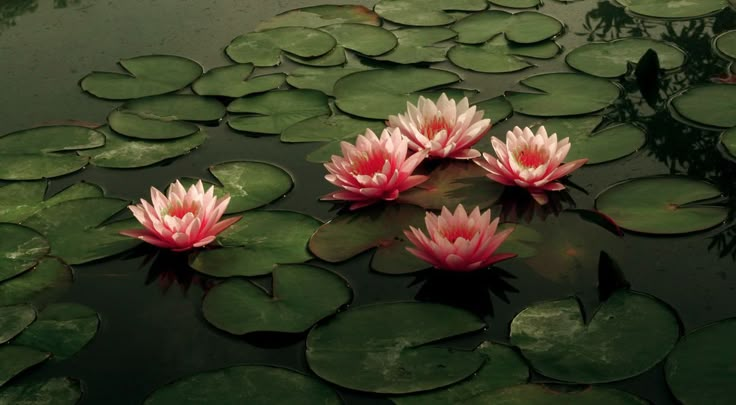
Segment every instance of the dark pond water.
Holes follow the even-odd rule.
[[[198,61],[206,69],[230,63],[222,51],[232,38],[252,30],[258,22],[294,7],[340,2],[318,1],[185,0],[65,1],[4,0],[0,5],[0,90],[0,134],[70,119],[101,124],[117,103],[98,100],[80,91],[77,81],[91,70],[108,70],[118,59],[150,54],[176,54]],[[75,267],[76,281],[61,299],[86,304],[99,312],[102,322],[95,340],[68,361],[43,366],[25,376],[73,376],[85,382],[84,404],[129,404],[141,402],[153,390],[173,380],[202,371],[238,364],[271,364],[307,371],[303,336],[290,337],[263,335],[239,338],[214,329],[201,316],[202,285],[185,268],[175,268],[176,276],[156,276],[168,264],[144,265],[142,257],[118,257]],[[369,253],[338,265],[317,262],[340,273],[351,282],[354,292],[354,305],[407,299],[450,300],[485,311],[488,331],[459,340],[470,347],[484,338],[507,342],[510,320],[532,302],[575,295],[592,308],[597,304],[596,275],[598,255],[601,249],[614,257],[634,289],[651,294],[670,304],[677,312],[686,331],[736,315],[735,228],[725,224],[704,232],[672,237],[656,237],[627,232],[623,238],[610,237],[581,222],[567,221],[564,226],[580,239],[564,247],[582,275],[576,282],[557,281],[522,261],[510,261],[498,266],[512,275],[506,301],[483,291],[456,294],[416,281],[414,276],[388,276],[369,271]],[[207,177],[208,165],[231,160],[260,160],[280,165],[292,174],[296,186],[287,196],[268,207],[304,212],[326,221],[333,217],[332,205],[316,201],[332,188],[323,178],[324,168],[303,159],[315,146],[308,144],[282,145],[277,137],[252,137],[234,132],[225,125],[206,129],[211,137],[202,147],[165,165],[129,170],[110,170],[93,167],[50,181],[49,194],[83,180],[102,185],[108,194],[131,200],[146,197],[151,184],[161,188],[178,177]],[[641,97],[634,81],[622,81],[626,94],[606,116],[621,122],[638,122],[647,129],[647,144],[641,151],[615,162],[587,167],[575,173],[570,194],[578,208],[592,208],[595,196],[613,183],[633,177],[661,174],[685,174],[710,180],[728,195],[734,191],[736,167],[716,150],[719,132],[696,129],[673,119],[667,108],[651,109]],[[660,89],[668,95],[727,72],[727,62],[711,52],[713,34],[736,28],[736,13],[728,10],[711,17],[685,21],[636,20],[608,1],[586,0],[568,4],[547,0],[541,11],[566,22],[566,33],[557,40],[567,51],[587,42],[639,35],[672,42],[684,49],[689,57],[683,69],[663,77]],[[536,63],[540,66],[510,74],[481,74],[462,71],[445,61],[435,66],[461,72],[464,88],[478,89],[489,98],[520,87],[518,81],[532,74],[568,70],[561,57]],[[661,365],[635,378],[609,385],[635,394],[656,404],[676,403],[665,383]],[[381,398],[338,389],[348,404],[390,403]],[[497,137],[515,125],[530,125],[536,118],[517,115],[490,130]],[[174,280],[177,276],[192,282],[186,291]],[[551,228],[562,220],[548,217]],[[287,63],[281,67],[287,72],[295,65]],[[372,1],[355,2],[372,7]]]

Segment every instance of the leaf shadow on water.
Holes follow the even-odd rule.
[[[174,284],[178,285],[182,294],[186,295],[192,285],[197,286],[204,292],[207,292],[218,283],[217,279],[205,276],[190,268],[188,264],[188,252],[173,252],[168,250],[162,249],[146,244],[142,244],[127,252],[121,259],[128,260],[139,258],[144,258],[138,269],[142,269],[148,266],[148,269],[144,283],[147,287],[155,282],[162,294],[166,294]]]

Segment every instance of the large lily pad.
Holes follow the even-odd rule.
[[[736,349],[732,344],[736,338],[736,318],[730,318],[696,330],[683,337],[667,360],[665,367],[667,382],[676,398],[684,404],[710,404],[729,403],[736,395],[736,388],[733,383],[736,379],[736,365],[733,359],[736,358]]]
[[[461,309],[437,304],[412,302],[378,304],[352,308],[339,314],[330,320],[313,328],[307,337],[306,355],[309,366],[318,376],[337,385],[356,390],[380,393],[397,394],[410,393],[443,387],[462,380],[475,373],[483,364],[487,356],[480,353],[431,345],[437,341],[480,330],[486,326],[478,317]]]
[[[296,88],[318,90],[330,96],[334,95],[333,89],[336,82],[343,77],[350,74],[373,69],[368,67],[360,65],[349,64],[342,67],[329,67],[325,68],[307,67],[300,67],[293,70],[287,78],[287,83]]]
[[[218,285],[208,292],[203,301],[202,308],[205,319],[219,329],[238,335],[261,331],[292,333],[302,333],[321,319],[333,314],[352,299],[352,292],[345,279],[328,270],[306,265],[279,265],[273,271],[272,292],[267,291],[254,283],[239,279],[232,279]]]
[[[534,384],[526,384],[501,389],[491,392],[483,393],[463,402],[464,405],[484,405],[488,404],[501,405],[524,405],[533,404],[556,405],[597,405],[601,404],[612,405],[645,405],[649,403],[626,392],[607,388],[591,387],[577,391],[555,391],[542,385]]]
[[[36,312],[34,308],[29,305],[22,304],[20,305],[4,306],[0,308],[0,344],[3,344],[9,341],[29,326],[36,318]]]
[[[100,320],[97,313],[90,308],[83,305],[72,303],[55,303],[49,305],[40,312],[36,321],[20,335],[14,339],[12,343],[52,353],[54,360],[63,360],[69,358],[83,348],[86,344],[90,342],[97,332]]]
[[[458,33],[457,42],[464,44],[478,44],[483,43],[503,33],[507,40],[519,44],[531,44],[549,39],[561,33],[563,29],[563,25],[559,20],[544,14],[530,11],[526,11],[513,14],[505,11],[496,10],[473,14],[455,23],[451,28]]]
[[[253,70],[253,64],[236,64],[214,68],[208,71],[192,85],[192,89],[199,95],[206,96],[204,95],[231,97],[236,98],[256,93],[260,93],[275,89],[281,86],[286,79],[285,73],[278,73],[270,74],[248,78]]]
[[[563,116],[584,114],[597,111],[609,106],[619,97],[620,88],[607,80],[576,73],[546,73],[529,77],[521,81],[523,85],[540,91],[540,93],[530,93],[508,92],[504,95],[514,108],[514,111],[529,115],[544,116]]]
[[[454,64],[465,69],[486,73],[504,73],[518,71],[535,65],[525,60],[524,57],[540,59],[549,59],[554,57],[562,50],[554,41],[545,41],[529,45],[517,45],[509,42],[500,35],[483,44],[479,46],[458,44],[451,49],[447,55],[449,60]]]
[[[490,118],[492,125],[495,125],[512,115],[513,109],[510,103],[506,100],[504,96],[499,96],[481,101],[474,104],[478,111],[484,111],[484,118]]]
[[[732,59],[736,59],[736,30],[732,30],[723,33],[719,35],[714,39],[713,44],[714,48],[720,53],[728,58]]]
[[[311,28],[301,27],[284,27],[249,33],[235,38],[226,48],[227,55],[237,63],[251,63],[257,67],[274,66],[280,64],[282,51],[288,52],[299,57],[307,58],[321,56],[332,50],[336,44],[335,39],[325,32]]]
[[[729,214],[727,208],[720,206],[710,206],[701,202],[721,195],[720,191],[712,185],[703,181],[681,176],[655,176],[638,178],[613,185],[599,194],[596,199],[596,208],[614,221],[622,228],[638,232],[656,234],[678,234],[698,231],[710,228],[724,222]]]
[[[303,142],[322,142],[348,140],[355,139],[358,135],[363,134],[369,129],[378,134],[385,126],[385,122],[357,119],[344,115],[334,115],[332,116],[321,116],[308,119],[300,122],[291,126],[282,133],[280,138],[282,142],[292,143]]]
[[[697,124],[705,125],[720,128],[728,128],[736,126],[736,86],[725,84],[711,84],[692,87],[674,96],[671,100],[671,107],[682,117]]]
[[[327,103],[327,96],[319,91],[311,90],[290,90],[269,92],[264,94],[235,100],[227,108],[229,112],[248,114],[240,116],[231,116],[228,121],[229,126],[237,130],[263,134],[279,134],[290,126],[298,122],[317,116],[330,114],[330,110]]]
[[[403,64],[442,62],[446,59],[447,50],[453,45],[449,44],[442,45],[438,43],[454,38],[457,34],[453,31],[447,28],[439,27],[425,27],[423,28],[407,28],[391,31],[398,40],[398,47],[383,55],[375,57],[373,59]]]
[[[732,160],[736,160],[736,127],[735,127],[728,130],[724,131],[720,138],[720,143],[727,153]]]
[[[72,269],[56,258],[48,258],[43,260],[34,268],[18,276],[6,281],[0,283],[0,306],[10,305],[24,303],[41,303],[46,302],[57,293],[70,286],[73,280],[73,276]]]
[[[586,44],[571,51],[566,57],[566,63],[575,69],[598,77],[611,78],[619,77],[628,73],[632,64],[636,64],[650,48],[656,52],[660,68],[666,70],[676,69],[683,65],[686,57],[685,53],[677,47],[666,42],[645,38],[631,37],[633,38],[623,38],[608,42],[596,42]]]
[[[27,227],[9,223],[0,223],[0,260],[0,282],[4,281],[16,276],[38,264],[39,260],[45,256],[49,251],[49,245],[45,238],[37,232]]]
[[[50,357],[50,353],[38,351],[34,349],[21,346],[11,345],[0,345],[0,386],[2,386],[15,376],[27,369],[43,362]]]
[[[728,7],[728,0],[709,0],[687,1],[659,0],[616,0],[616,2],[625,7],[627,11],[643,16],[659,18],[670,18],[687,19],[705,16],[719,11]]]
[[[437,26],[449,24],[455,22],[455,17],[446,11],[465,11],[469,12],[480,11],[486,9],[488,5],[485,0],[436,0],[429,2],[421,0],[381,0],[374,7],[375,12],[383,18],[387,20],[398,24],[416,26]]]
[[[326,405],[342,405],[342,400],[329,386],[313,378],[294,371],[278,367],[249,365],[232,367],[206,372],[183,378],[158,389],[145,400],[144,405],[234,405],[246,403],[250,405],[282,405],[304,403]]]
[[[42,180],[41,181],[23,182],[14,182],[0,187],[0,222],[20,222],[39,211],[45,208],[59,203],[65,201],[82,198],[93,197],[103,197],[103,191],[99,186],[89,183],[76,183],[64,189],[46,200],[44,200],[48,181]]]
[[[546,376],[561,380],[582,383],[598,383],[615,381],[639,375],[663,360],[674,346],[679,336],[679,322],[672,309],[665,304],[650,296],[626,290],[616,292],[603,303],[586,325],[579,302],[574,298],[538,303],[523,310],[512,320],[510,338],[512,343],[520,348],[524,357],[528,359],[534,368]]]
[[[102,134],[94,130],[84,127],[62,125],[41,127],[19,131],[0,136],[0,159],[2,163],[0,167],[0,180],[33,180],[60,176],[77,171],[85,166],[90,158],[76,155],[73,151],[101,147],[104,143],[105,139]]]
[[[329,25],[343,23],[356,23],[373,25],[377,26],[381,24],[380,17],[369,9],[361,5],[320,5],[294,9],[277,15],[269,19],[258,24],[257,31],[287,26],[317,28]]]
[[[80,83],[81,88],[94,96],[105,99],[120,100],[137,98],[168,93],[182,89],[198,78],[202,73],[203,69],[199,64],[191,60],[181,57],[169,55],[148,55],[122,60],[118,63],[129,73],[94,72],[84,77]]]
[[[5,404],[40,405],[75,405],[81,400],[82,394],[82,387],[80,381],[75,379],[62,377],[57,377],[38,381],[32,381],[9,385],[0,389],[0,403]]]
[[[309,238],[322,223],[310,216],[295,212],[285,211],[250,211],[243,214],[243,218],[220,235],[218,240],[224,248],[202,251],[193,258],[190,264],[194,269],[213,277],[253,276],[269,274],[277,264],[293,264],[302,263],[312,258],[307,249]]]

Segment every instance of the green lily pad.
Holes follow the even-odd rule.
[[[719,35],[714,39],[713,44],[714,48],[721,54],[731,59],[736,59],[736,30],[732,30],[723,33]]]
[[[7,280],[20,274],[38,264],[39,260],[49,253],[49,246],[47,241],[42,235],[31,229],[23,226],[9,223],[0,223],[0,254],[0,282]]]
[[[504,224],[499,224],[498,231],[501,231],[509,227],[513,227],[514,230],[503,243],[502,248],[503,252],[512,253],[516,254],[518,259],[524,259],[532,257],[536,255],[538,251],[537,247],[543,239],[540,232],[529,226],[521,224],[511,223],[502,223]]]
[[[347,61],[346,49],[338,44],[329,52],[321,56],[314,58],[304,58],[293,55],[286,54],[286,57],[291,60],[300,64],[315,67],[331,67],[344,65]]]
[[[638,178],[613,185],[596,196],[596,209],[608,216],[622,228],[637,232],[656,234],[678,234],[699,231],[716,226],[724,222],[728,215],[728,209],[721,206],[710,206],[700,202],[721,196],[720,191],[712,185],[706,182],[682,176],[655,176]]]
[[[115,100],[131,99],[174,92],[187,86],[199,77],[203,70],[199,64],[191,60],[181,57],[169,55],[148,55],[122,60],[118,63],[129,73],[94,72],[86,76],[80,81],[80,85],[83,90],[99,98]]]
[[[220,96],[237,98],[256,93],[260,93],[279,88],[286,81],[286,75],[283,73],[278,73],[270,74],[249,78],[253,70],[253,64],[238,64],[214,68],[208,71],[191,86],[195,93],[202,96]]]
[[[646,17],[688,19],[706,16],[724,9],[728,6],[728,0],[709,0],[687,1],[657,0],[616,0],[617,3],[625,7],[627,11]]]
[[[227,108],[230,113],[243,113],[249,115],[237,116],[231,116],[228,121],[229,126],[236,130],[264,134],[279,134],[292,125],[312,117],[329,114],[330,110],[327,101],[327,96],[319,91],[311,90],[290,90],[288,91],[274,91],[246,98],[234,100]]]
[[[391,397],[392,402],[397,405],[441,405],[462,402],[480,393],[525,383],[529,377],[529,369],[522,357],[510,347],[485,341],[475,351],[486,356],[487,360],[478,372],[469,379],[440,390],[398,397]]]
[[[273,271],[272,292],[268,291],[254,283],[239,279],[231,279],[218,285],[208,292],[203,301],[202,308],[205,319],[217,328],[237,336],[260,331],[290,333],[302,333],[320,320],[335,313],[341,307],[349,303],[352,297],[352,292],[345,279],[328,270],[306,265],[279,265]]]
[[[439,96],[439,92],[426,92],[429,89],[458,82],[461,78],[456,74],[445,70],[413,68],[397,68],[395,69],[378,69],[354,73],[341,78],[335,83],[334,92],[337,107],[347,113],[366,118],[377,119],[385,119],[390,115],[397,114],[405,111],[407,101],[416,105],[419,95],[434,99]],[[455,95],[448,94],[448,98]]]
[[[0,307],[0,344],[3,344],[9,341],[29,326],[36,318],[36,311],[32,306],[23,304],[21,305],[16,305]]]
[[[573,50],[566,56],[566,63],[573,68],[588,74],[600,77],[612,78],[623,76],[630,72],[632,64],[636,64],[649,49],[654,50],[657,55],[660,68],[666,70],[677,69],[684,64],[686,56],[684,52],[674,45],[661,41],[645,38],[631,37],[633,38],[623,38],[608,42],[600,42],[588,43]]]
[[[295,212],[285,211],[250,211],[243,214],[243,218],[220,234],[218,239],[223,248],[202,251],[192,258],[190,266],[200,272],[215,277],[248,276],[264,275],[271,273],[276,264],[295,264],[302,263],[313,258],[306,248],[309,238],[322,223],[310,216]]]
[[[730,129],[723,132],[720,138],[720,143],[727,153],[729,158],[732,160],[736,160],[736,127]]]
[[[298,68],[292,71],[287,78],[287,83],[292,86],[299,89],[310,89],[320,91],[327,95],[334,96],[333,90],[336,82],[343,77],[347,75],[373,69],[369,67],[349,65],[344,67],[331,67],[325,68],[303,67]]]
[[[447,55],[450,62],[464,69],[486,73],[503,73],[512,72],[535,66],[523,58],[551,59],[561,52],[561,48],[554,41],[546,41],[529,45],[518,45],[508,42],[503,36],[497,36],[480,46],[458,44],[451,49]]]
[[[397,24],[416,26],[437,26],[450,24],[455,22],[455,17],[447,11],[463,11],[472,12],[485,10],[489,4],[484,0],[435,0],[431,2],[427,2],[422,0],[381,0],[375,5],[374,10],[380,17]]]
[[[23,303],[42,303],[48,301],[51,296],[56,295],[57,292],[70,286],[73,280],[73,274],[71,268],[55,258],[48,258],[43,260],[34,268],[16,277],[0,283],[0,306],[11,305]]]
[[[541,92],[539,93],[506,92],[505,97],[514,106],[514,111],[528,115],[545,116],[564,116],[585,114],[601,110],[612,104],[620,96],[620,88],[607,80],[576,73],[546,73],[529,77],[521,81],[521,84]]]
[[[74,172],[81,169],[88,164],[89,158],[82,156],[78,156],[72,151],[101,147],[104,143],[105,139],[102,134],[89,128],[74,126],[48,126],[23,130],[0,136],[0,159],[2,163],[0,167],[0,180],[33,180],[60,176]]]
[[[250,405],[299,404],[342,405],[342,400],[329,386],[313,378],[291,370],[270,366],[246,365],[248,366],[237,366],[201,373],[178,380],[158,389],[145,400],[144,405],[234,405],[246,403]]]
[[[282,142],[292,143],[305,142],[320,142],[349,140],[354,139],[359,135],[365,133],[368,128],[378,134],[385,126],[385,122],[358,119],[343,115],[334,115],[332,116],[323,116],[315,117],[296,123],[283,131],[280,138]]]
[[[476,107],[477,111],[484,111],[484,118],[488,118],[491,120],[492,126],[504,120],[513,114],[513,109],[510,103],[506,100],[504,96],[499,96],[474,103]]]
[[[99,198],[86,198],[62,202],[39,211],[33,216],[25,220],[22,224],[37,231],[45,236],[51,246],[51,254],[63,258],[68,264],[80,264],[118,254],[139,244],[139,240],[118,234],[121,230],[133,228],[137,221],[131,219],[103,225],[103,222],[126,207],[129,203],[123,200],[105,197]]]
[[[11,379],[25,370],[43,362],[50,357],[50,353],[41,352],[27,347],[11,345],[0,345],[0,386],[4,385]]]
[[[736,356],[736,350],[732,344],[736,338],[736,318],[731,318],[698,329],[683,337],[669,356],[665,365],[665,370],[667,382],[672,392],[679,401],[684,404],[708,404],[729,403],[736,394],[736,388],[733,383],[736,379],[736,365],[733,360]]]
[[[52,353],[54,360],[64,360],[75,354],[91,341],[97,332],[100,321],[97,313],[90,308],[83,305],[72,303],[55,303],[49,305],[39,313],[36,321],[20,335],[14,339],[12,343]]]
[[[338,45],[345,48],[367,56],[375,56],[384,54],[394,49],[397,45],[397,38],[394,33],[378,26],[369,25],[358,23],[343,23],[341,24],[335,24],[323,27],[320,29],[334,37]]]
[[[44,198],[46,192],[47,184],[46,179],[41,181],[21,182],[14,182],[0,187],[0,222],[13,222],[18,223],[45,208],[59,203],[65,201],[76,199],[91,197],[103,197],[103,192],[99,186],[89,183],[76,183],[64,189],[55,195],[46,200]]]
[[[525,384],[512,387],[504,388],[495,391],[483,393],[463,402],[466,405],[484,405],[488,404],[501,405],[521,405],[534,404],[557,405],[597,405],[601,404],[612,405],[645,405],[649,403],[626,392],[607,388],[591,387],[577,391],[558,392],[539,384]]]
[[[75,405],[81,400],[82,394],[82,389],[81,382],[75,379],[63,377],[57,377],[38,381],[32,381],[9,385],[0,389],[0,403],[5,404],[44,405]]]
[[[375,57],[373,59],[403,64],[442,62],[446,59],[446,54],[452,44],[439,45],[438,43],[454,38],[457,34],[453,31],[447,28],[437,27],[421,27],[419,28],[404,28],[391,31],[398,40],[398,44],[395,49],[383,55]]]
[[[335,39],[325,32],[311,28],[301,27],[284,27],[248,33],[235,38],[227,47],[225,51],[230,58],[238,63],[251,63],[258,67],[274,66],[280,64],[282,52],[288,52],[299,57],[307,58],[321,56],[332,50],[336,44]]]
[[[322,143],[320,147],[311,152],[306,156],[306,160],[313,163],[321,163],[330,162],[332,155],[341,155],[341,143],[343,140],[334,141]],[[352,143],[350,139],[345,139],[345,141]]]
[[[119,169],[144,167],[184,155],[202,145],[207,139],[206,133],[200,129],[191,135],[169,140],[160,140],[134,139],[119,135],[107,126],[96,129],[104,135],[106,139],[104,147],[78,152],[80,155],[89,156],[93,165],[100,167]]]
[[[388,394],[404,394],[443,387],[465,379],[477,371],[485,363],[486,356],[481,353],[431,345],[441,340],[480,330],[486,326],[481,319],[470,313],[460,309],[438,304],[414,302],[399,302],[378,304],[352,308],[338,314],[332,319],[313,328],[307,337],[306,356],[309,367],[320,377],[334,384],[354,390]]]
[[[557,19],[541,13],[530,11],[525,11],[513,14],[505,11],[496,10],[473,14],[455,23],[451,28],[458,33],[457,42],[463,44],[478,44],[486,42],[503,33],[507,40],[519,44],[532,44],[552,38],[561,33],[564,25]]]
[[[512,8],[527,8],[538,7],[542,5],[541,0],[489,0],[491,4],[503,7]]]
[[[736,126],[736,86],[725,84],[710,84],[692,87],[676,95],[671,99],[670,104],[674,111],[682,117],[697,124],[721,128],[728,128]]]
[[[665,304],[650,296],[626,290],[619,290],[602,303],[589,322],[584,323],[580,305],[575,297],[535,304],[523,310],[511,322],[510,342],[519,347],[524,357],[543,375],[564,381],[583,383],[601,383],[621,380],[639,375],[663,360],[675,345],[679,336],[679,322],[673,310]]]
[[[320,5],[294,9],[277,15],[269,19],[258,24],[257,29],[258,31],[287,26],[317,28],[329,25],[341,23],[357,23],[377,26],[381,24],[380,17],[369,9],[361,5]]]

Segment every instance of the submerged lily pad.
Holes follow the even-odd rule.
[[[202,308],[205,319],[217,328],[233,334],[240,335],[261,331],[291,333],[302,333],[321,319],[333,314],[340,308],[349,303],[352,297],[352,292],[345,279],[328,270],[308,265],[279,265],[273,271],[272,291],[270,292],[251,282],[239,279],[232,279],[218,285],[208,292],[203,301]]]
[[[201,373],[180,379],[158,389],[145,400],[144,405],[231,405],[247,403],[249,405],[273,405],[276,397],[279,404],[295,404],[302,403],[326,405],[342,405],[342,400],[329,386],[313,378],[291,370],[271,366],[247,365],[225,368]]]
[[[709,0],[687,1],[659,0],[616,0],[617,3],[625,7],[627,11],[643,16],[659,18],[677,18],[688,19],[706,16],[724,9],[728,6],[728,0]]]
[[[439,43],[454,38],[457,34],[453,31],[449,29],[440,27],[427,27],[423,28],[410,28],[398,29],[390,32],[398,39],[398,47],[383,55],[375,57],[373,59],[403,64],[442,62],[446,59],[446,53],[453,44],[440,45]]]
[[[679,336],[679,323],[672,309],[660,301],[647,295],[620,289],[603,302],[588,323],[584,323],[579,302],[574,297],[535,304],[521,311],[512,321],[510,335],[511,343],[519,347],[524,357],[543,375],[564,381],[583,383],[601,383],[621,380],[641,374],[663,360],[674,346]]]
[[[611,78],[619,77],[629,73],[631,64],[636,64],[650,48],[656,52],[661,69],[668,70],[679,68],[685,62],[686,54],[677,47],[666,42],[645,38],[631,37],[633,38],[623,38],[608,42],[596,42],[586,44],[571,51],[566,57],[566,63],[575,69],[598,77]]]
[[[667,382],[671,390],[677,399],[684,404],[710,404],[729,403],[736,395],[736,388],[733,383],[736,379],[736,368],[733,360],[736,356],[736,349],[732,344],[736,338],[736,318],[731,318],[704,327],[696,330],[683,337],[669,356],[665,365],[665,370]]]
[[[443,387],[465,379],[477,371],[485,363],[486,356],[481,353],[431,345],[437,341],[480,330],[486,326],[480,318],[464,310],[438,304],[411,302],[377,304],[352,308],[313,328],[307,337],[306,355],[309,366],[318,376],[330,382],[353,390],[393,394],[410,393]]]
[[[282,133],[280,138],[282,142],[292,143],[303,142],[320,142],[350,140],[355,139],[358,135],[366,133],[366,129],[370,129],[378,135],[385,126],[385,122],[357,119],[344,115],[334,115],[332,116],[321,116],[308,119],[300,122],[289,127]]]
[[[327,101],[327,96],[319,91],[311,90],[291,90],[287,91],[275,91],[251,97],[234,100],[227,108],[229,112],[248,114],[240,116],[231,116],[228,121],[229,126],[236,130],[264,134],[279,134],[292,125],[312,117],[329,114],[330,110]]]
[[[19,225],[8,223],[0,223],[0,263],[0,282],[7,280],[20,274],[38,264],[39,260],[45,256],[49,251],[49,245],[45,238],[37,232],[29,228]]]
[[[541,92],[539,93],[506,92],[505,97],[514,106],[514,111],[529,115],[544,116],[564,116],[585,114],[601,110],[612,104],[620,96],[620,88],[607,80],[576,73],[546,73],[528,77],[520,82],[524,85]]]
[[[464,44],[478,44],[486,42],[503,33],[507,40],[519,44],[532,44],[552,38],[562,32],[563,26],[559,20],[539,12],[526,11],[513,14],[505,11],[496,10],[473,14],[455,23],[451,28],[458,33],[457,42]]]
[[[327,95],[331,96],[335,95],[333,91],[336,82],[343,77],[347,75],[373,69],[368,67],[362,66],[347,65],[343,67],[329,67],[325,68],[305,67],[301,67],[293,70],[287,78],[287,83],[296,88],[301,89],[310,89],[320,91]]]
[[[656,234],[678,234],[699,231],[713,227],[724,222],[728,215],[728,208],[720,206],[709,206],[701,201],[715,198],[721,195],[719,190],[707,182],[682,176],[654,176],[638,178],[613,185],[599,194],[596,199],[596,209],[608,216],[622,228],[638,232]]]
[[[168,93],[182,89],[198,78],[202,73],[203,69],[199,64],[191,60],[181,57],[169,55],[149,55],[120,60],[119,64],[129,73],[94,72],[86,76],[81,80],[80,85],[83,90],[97,97],[105,99],[120,100],[137,98]]]
[[[225,50],[228,56],[237,63],[251,63],[258,67],[274,66],[280,64],[282,51],[291,53],[299,57],[307,58],[321,56],[332,50],[336,44],[335,38],[326,33],[317,29],[302,27],[284,27],[248,33],[232,40]]]
[[[36,319],[36,311],[32,306],[23,304],[19,305],[6,306],[0,307],[0,344],[3,344],[9,341],[22,332]]]
[[[73,278],[73,274],[71,268],[55,258],[48,258],[41,261],[35,268],[31,269],[16,277],[0,283],[0,306],[10,305],[24,303],[42,303],[48,301],[49,297],[71,285]]]
[[[11,345],[0,345],[0,386],[2,386],[15,376],[27,369],[43,362],[50,357],[50,353],[38,351],[34,349],[21,346]]]
[[[40,405],[75,405],[81,400],[82,394],[82,387],[80,381],[75,379],[63,377],[57,377],[38,381],[31,381],[10,385],[0,389],[0,403],[7,404]]]
[[[713,44],[714,48],[720,53],[725,56],[731,59],[736,59],[736,30],[732,30],[723,33],[719,35],[714,39]]]
[[[83,305],[72,303],[55,303],[49,305],[40,312],[36,321],[20,335],[14,339],[12,343],[52,353],[54,360],[64,360],[75,354],[91,341],[97,332],[100,320],[97,313],[90,308]]]
[[[680,116],[697,124],[705,125],[720,128],[728,128],[736,126],[736,86],[725,84],[710,84],[692,87],[674,96],[670,102],[672,107]]]
[[[320,5],[295,9],[284,12],[258,24],[257,29],[258,31],[275,28],[292,26],[293,27],[302,27],[317,28],[329,25],[341,23],[357,23],[377,26],[381,24],[380,17],[372,11],[364,6],[360,5]]]
[[[89,183],[76,183],[64,189],[46,200],[44,200],[48,181],[42,180],[41,181],[23,182],[14,182],[0,187],[0,222],[13,222],[18,223],[45,208],[59,203],[65,201],[83,198],[94,197],[103,197],[103,191],[99,186]]]
[[[489,404],[508,405],[524,405],[533,404],[556,405],[597,405],[601,404],[612,405],[645,405],[649,403],[626,392],[602,387],[591,387],[577,391],[555,391],[540,384],[525,384],[512,387],[504,388],[495,391],[483,393],[463,402],[464,405],[485,405]]]
[[[286,79],[285,73],[278,73],[270,74],[248,78],[253,70],[253,64],[238,64],[214,68],[208,71],[191,86],[196,94],[204,96],[208,95],[230,97],[236,98],[256,93],[260,93],[275,89],[281,86]]]
[[[504,73],[518,71],[535,65],[527,61],[523,57],[542,59],[549,59],[554,57],[562,50],[554,41],[546,41],[528,45],[518,45],[508,42],[503,36],[498,36],[480,46],[458,44],[448,52],[448,59],[454,64],[465,69],[486,73]]]
[[[537,7],[541,6],[541,0],[489,0],[491,4],[503,7],[512,8],[528,8]]]

